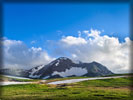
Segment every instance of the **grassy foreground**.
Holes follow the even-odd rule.
[[[132,100],[131,93],[131,89],[130,91],[129,87],[131,84],[131,77],[127,77],[129,78],[120,78],[112,79],[96,80],[92,80],[75,83],[70,84],[56,85],[38,84],[29,84],[17,85],[1,86],[2,93],[0,99],[1,100],[113,100]]]

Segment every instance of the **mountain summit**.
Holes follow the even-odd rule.
[[[109,75],[114,74],[106,68],[106,67],[101,64],[97,62],[87,63],[81,63],[83,62],[77,63],[79,64],[73,62],[71,59],[65,57],[61,57],[53,61],[46,65],[44,65],[38,66],[33,68],[28,71],[28,77],[33,78],[47,79],[48,78],[56,78],[67,77],[76,76],[74,77],[79,76],[90,76],[92,77],[99,76]]]

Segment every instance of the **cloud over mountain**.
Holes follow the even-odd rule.
[[[106,35],[101,36],[101,31],[90,29],[92,30],[87,30],[80,32],[80,34],[78,37],[70,36],[63,37],[59,42],[58,45],[59,49],[56,48],[55,53],[56,55],[56,51],[58,51],[58,55],[61,55],[68,56],[73,59],[75,60],[79,60],[84,62],[88,62],[97,61],[107,66],[108,66],[108,68],[114,72],[128,72],[130,67],[129,60],[130,53],[129,49],[131,41],[128,37],[126,39],[125,37],[125,42],[121,43],[119,42],[118,38],[114,37],[110,37]],[[59,54],[59,50],[62,53],[60,54]],[[85,37],[82,37],[82,35],[85,35]]]
[[[131,44],[132,41],[127,37],[126,39],[125,37],[125,42],[120,42],[117,37],[110,37],[107,35],[101,35],[101,31],[90,29],[92,30],[84,30],[86,31],[79,32],[79,36],[67,36],[63,37],[55,43],[53,44],[53,48],[51,48],[52,52],[53,55],[49,55],[46,50],[44,50],[40,47],[38,48],[34,47],[28,48],[24,42],[15,40],[4,39],[3,41],[4,47],[4,65],[7,67],[22,67],[26,68],[27,67],[31,67],[42,64],[46,64],[53,60],[55,58],[51,58],[54,57],[65,56],[70,58],[76,61],[79,60],[83,62],[89,62],[96,61],[108,67],[111,71],[120,73],[121,72],[128,72],[129,70],[130,65],[129,60],[130,53],[129,48]]]
[[[33,47],[29,48],[21,41],[13,40],[5,39],[3,40],[4,56],[4,60],[3,58],[4,63],[4,67],[8,67],[9,69],[9,67],[18,68],[28,68],[28,69],[37,65],[44,64],[46,64],[52,60],[53,60],[47,53],[46,51],[42,50],[42,48],[41,47],[37,48]]]

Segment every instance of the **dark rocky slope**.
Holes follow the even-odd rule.
[[[61,57],[57,59],[46,65],[43,65],[35,67],[29,70],[27,75],[29,76],[27,77],[34,78],[42,78],[40,79],[53,78],[65,77],[76,76],[90,76],[92,77],[99,76],[109,75],[114,74],[103,65],[97,62],[88,63],[84,63],[80,62],[81,63],[75,63],[71,60],[69,58],[63,57]]]

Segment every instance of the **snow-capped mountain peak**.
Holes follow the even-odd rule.
[[[33,78],[40,78],[44,79],[49,78],[67,77],[74,76],[98,76],[107,75],[114,74],[110,71],[104,66],[99,63],[95,62],[89,63],[75,63],[70,59],[65,57],[61,57],[57,59],[46,65],[42,65],[31,69],[30,71],[29,69],[29,73],[28,77]]]

